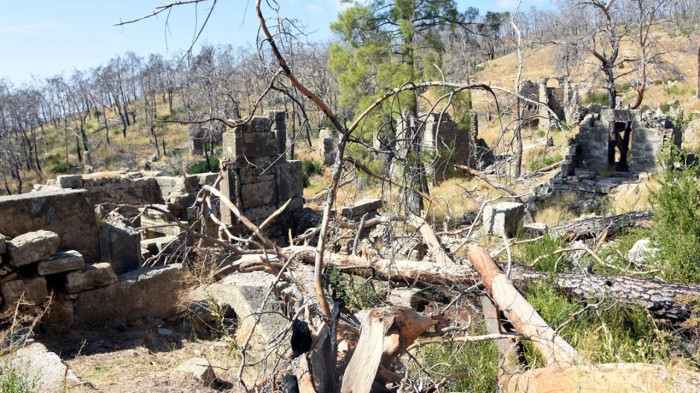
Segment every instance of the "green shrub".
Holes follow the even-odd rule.
[[[609,105],[609,96],[607,91],[595,91],[588,94],[582,101],[582,105],[586,106],[593,104],[599,104],[605,106]]]
[[[187,171],[188,174],[193,174],[204,173],[209,172],[207,165],[207,161],[206,159],[191,164],[188,166]],[[217,157],[213,156],[209,156],[209,163],[211,172],[218,172],[220,163]]]
[[[669,112],[671,107],[669,104],[665,103],[659,106],[659,108],[664,114]]]
[[[700,173],[700,169],[698,165],[676,168],[674,163],[679,161],[681,155],[677,152],[672,152],[666,157],[662,158],[664,170],[659,179],[660,186],[658,190],[651,193],[650,201],[654,209],[653,224],[654,237],[661,249],[657,255],[664,279],[689,283],[700,283],[700,185],[696,179]]]
[[[72,164],[63,163],[59,163],[52,168],[51,171],[52,174],[69,174],[74,173],[77,168],[77,166]]]
[[[383,298],[382,294],[377,291],[372,280],[366,280],[359,277],[344,274],[339,270],[331,267],[328,272],[328,281],[330,292],[334,298],[344,301],[343,312],[352,314],[364,309],[379,306]]]
[[[309,178],[312,174],[316,174],[320,175],[324,171],[320,163],[310,160],[303,160],[302,163],[303,187],[308,187],[310,183],[309,182]]]
[[[20,372],[8,363],[6,363],[0,366],[0,392],[5,393],[33,393],[39,391],[39,385],[37,379],[31,379],[26,375]]]
[[[557,328],[563,323],[568,321],[574,313],[581,312],[573,320],[560,330],[560,334],[588,360],[598,363],[629,362],[638,362],[651,363],[667,360],[668,343],[657,328],[652,317],[644,308],[637,306],[624,306],[611,300],[602,301],[599,305],[591,307],[583,311],[586,305],[582,302],[571,301],[550,285],[542,284],[528,288],[526,297],[551,327]],[[532,353],[528,354],[529,364],[539,366],[538,357]],[[596,304],[590,301],[591,306]]]

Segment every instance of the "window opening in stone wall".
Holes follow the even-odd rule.
[[[627,172],[629,169],[628,156],[630,144],[631,130],[631,122],[615,122],[613,128],[609,148],[608,161],[609,165],[617,171],[622,171]]]

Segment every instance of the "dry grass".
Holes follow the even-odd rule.
[[[617,187],[609,199],[612,208],[616,214],[635,211],[650,210],[651,206],[649,199],[652,192],[658,190],[660,186],[658,180],[654,177],[642,181],[638,184],[630,184]]]
[[[576,217],[563,205],[558,204],[556,205],[552,205],[538,211],[535,216],[536,221],[540,223],[546,224],[548,226],[556,226],[572,220]]]

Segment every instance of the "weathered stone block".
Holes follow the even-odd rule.
[[[70,328],[73,324],[74,320],[74,300],[70,299],[65,296],[57,296],[52,302],[47,312],[42,319],[43,323],[50,325],[53,329],[57,329],[61,330]]]
[[[23,301],[32,303],[37,305],[42,303],[47,299],[48,295],[46,280],[42,277],[9,281],[0,285],[0,291],[4,300],[4,311],[13,308],[22,299]]]
[[[99,229],[100,254],[103,261],[109,262],[113,270],[117,274],[121,274],[141,267],[141,234],[132,227],[130,221],[119,214],[115,212],[110,212],[104,217]]]
[[[130,272],[119,276],[119,281],[111,285],[80,293],[75,306],[75,321],[91,324],[107,322],[117,318],[124,322],[136,320],[148,315],[158,318],[166,318],[175,315],[179,309],[181,292],[186,288],[186,269],[180,264],[173,264],[165,266],[142,269]]]
[[[54,232],[43,230],[33,232],[25,233],[14,238],[7,246],[7,251],[9,256],[9,260],[12,265],[16,267],[20,267],[26,265],[45,259],[56,253],[60,243],[59,235]]]
[[[272,204],[276,203],[277,199],[276,184],[274,181],[264,182],[255,184],[241,185],[241,198],[244,209],[247,209]]]
[[[216,378],[214,371],[208,360],[202,357],[194,358],[189,359],[177,367],[175,371],[191,375],[204,386],[212,386]]]
[[[60,236],[60,248],[78,250],[88,262],[96,261],[99,255],[97,222],[88,192],[84,190],[60,189],[47,190],[38,192],[7,196],[0,196],[0,211],[2,215],[0,222],[0,233],[12,238],[25,233],[42,229],[52,231]]]
[[[87,265],[84,272],[71,272],[66,275],[66,292],[70,294],[77,293],[109,285],[117,281],[117,277],[108,261],[91,265]]]
[[[346,206],[341,208],[341,215],[347,218],[359,218],[368,213],[375,212],[380,209],[384,207],[384,201],[381,199],[363,199],[350,206]]]
[[[59,252],[54,256],[38,264],[38,273],[43,276],[66,272],[70,271],[81,270],[84,268],[84,258],[78,251],[70,250],[71,251]]]
[[[57,184],[62,188],[66,188],[77,189],[82,188],[83,182],[82,175],[78,174],[74,175],[61,175],[57,177]]]
[[[244,133],[240,142],[242,144],[240,149],[236,148],[236,151],[241,151],[241,155],[250,158],[273,156],[279,154],[279,144],[275,134],[271,132],[256,132],[254,133]],[[236,142],[240,141],[237,138]]]
[[[509,237],[513,237],[522,225],[522,220],[525,214],[525,207],[523,204],[514,202],[501,202],[501,203],[486,206],[483,213],[483,226],[487,235],[496,236],[501,236],[504,234]]]
[[[241,185],[253,184],[270,181],[274,181],[275,177],[275,173],[273,168],[264,168],[244,167],[236,170],[236,172],[239,177]]]
[[[70,384],[80,383],[79,379],[76,375],[61,359],[57,354],[48,350],[43,344],[34,342],[25,347],[18,349],[14,355],[14,359],[10,360],[10,366],[20,372],[29,381],[36,381],[37,385],[37,391],[46,392],[54,392],[70,390]]]
[[[301,197],[303,196],[303,177],[301,161],[294,160],[293,160],[277,164],[277,186],[278,200],[281,204],[290,198]]]
[[[4,235],[0,234],[0,254],[2,254],[6,253],[6,239]]]
[[[242,146],[242,138],[241,133],[234,130],[230,130],[223,133],[223,159],[233,160],[243,155]]]

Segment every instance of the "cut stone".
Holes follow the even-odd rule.
[[[43,303],[48,297],[48,293],[46,284],[46,280],[42,277],[9,281],[0,285],[0,291],[4,300],[4,310],[14,308],[21,298],[25,302],[33,303],[37,305]]]
[[[70,294],[77,293],[109,285],[117,282],[117,277],[111,266],[108,262],[98,263],[99,264],[88,265],[85,267],[85,271],[68,273],[66,277],[66,292]]]
[[[141,236],[139,232],[135,230],[128,219],[115,212],[110,212],[104,216],[99,229],[100,252],[102,260],[110,262],[112,268],[116,274],[121,274],[133,270],[139,269],[142,263],[141,256]]]
[[[44,276],[65,272],[78,270],[82,270],[85,264],[83,257],[78,251],[70,250],[72,251],[59,252],[54,256],[38,264],[38,274]]]
[[[353,219],[353,218],[361,218],[364,214],[368,213],[375,212],[379,209],[383,208],[385,202],[381,199],[363,199],[358,201],[352,205],[341,208],[341,215],[347,218]]]
[[[133,271],[119,276],[118,282],[108,286],[79,293],[75,308],[75,321],[90,324],[109,322],[117,318],[124,322],[134,321],[146,316],[152,316],[156,318],[167,318],[176,314],[180,309],[181,304],[180,295],[186,286],[186,277],[187,271],[182,264],[171,264],[171,265],[148,268]]]
[[[7,251],[9,255],[9,260],[12,265],[16,267],[24,266],[47,258],[56,253],[60,242],[60,237],[54,232],[43,230],[40,230],[23,234],[16,237],[7,244]]]
[[[64,383],[73,384],[81,383],[79,379],[76,375],[61,359],[57,354],[48,350],[43,344],[35,342],[27,346],[16,351],[14,359],[10,361],[10,365],[17,373],[25,376],[29,381],[35,381],[38,385],[38,391],[45,392],[63,391],[66,387]]]
[[[78,174],[76,175],[61,175],[57,177],[57,182],[60,187],[65,189],[66,188],[79,189],[83,187],[83,182],[82,175]]]
[[[513,238],[522,225],[522,220],[525,215],[525,207],[523,204],[514,202],[502,202],[500,203],[486,206],[483,212],[483,226],[487,235],[494,236],[505,236]]]
[[[211,386],[215,382],[216,376],[212,367],[206,358],[200,357],[189,359],[176,368],[176,371],[187,374],[191,374],[194,378],[205,386]]]

